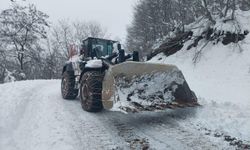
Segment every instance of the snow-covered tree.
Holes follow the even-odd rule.
[[[71,22],[67,20],[61,20],[49,30],[48,38],[41,44],[45,46],[42,48],[46,50],[43,52],[43,56],[41,60],[40,65],[35,68],[40,68],[42,73],[40,74],[41,76],[35,78],[46,78],[51,79],[60,78],[61,76],[62,68],[65,63],[68,59],[69,57],[69,53],[70,45],[74,44],[80,47],[81,45],[82,40],[86,39],[88,37],[94,37],[105,38],[107,37],[107,33],[106,31],[99,23],[95,22],[89,22],[79,21]]]
[[[190,24],[196,20],[205,18],[210,21],[206,23],[213,25],[215,24],[217,20],[222,20],[225,22],[235,20],[235,11],[238,9],[244,10],[242,11],[250,10],[250,0],[194,0],[190,1],[184,0],[141,0],[135,8],[134,13],[132,24],[128,27],[127,44],[128,49],[132,51],[136,50],[141,51],[143,55],[145,55],[151,52],[153,46],[159,39],[163,39],[167,38],[172,31],[181,32],[185,31],[184,26]]]
[[[38,53],[36,48],[40,39],[46,38],[46,27],[49,26],[47,21],[48,15],[38,10],[35,5],[23,6],[14,3],[10,9],[3,10],[0,14],[0,42],[8,44],[5,50],[8,55],[18,61],[20,70],[23,71],[25,67],[31,60],[34,56],[33,54]]]
[[[107,32],[104,27],[102,27],[99,23],[95,22],[89,22],[77,21],[70,23],[68,22],[70,21],[62,20],[61,19],[57,25],[53,27],[52,32],[51,39],[51,43],[54,48],[59,49],[63,54],[65,58],[68,58],[69,56],[69,48],[71,44],[75,44],[80,46],[82,41],[83,40],[88,37],[92,37],[103,38],[107,37]]]
[[[88,37],[96,37],[103,38],[107,37],[107,32],[98,22],[91,22],[77,21],[73,22],[64,20],[55,25],[51,29],[47,20],[49,16],[40,11],[34,5],[22,6],[13,1],[11,8],[0,11],[0,83],[3,83],[7,72],[17,80],[28,79],[53,79],[61,77],[61,70],[64,64],[68,59],[68,51],[71,44],[81,45],[82,40]]]
[[[176,28],[183,28],[183,25],[194,21],[193,13],[190,8],[192,3],[184,0],[142,0],[135,8],[134,16],[133,21],[131,25],[128,29],[127,44],[129,50],[139,50],[146,54],[152,49],[152,47],[156,40],[165,37],[168,33]]]
[[[3,83],[4,81],[5,74],[6,68],[6,56],[4,43],[1,43],[0,41],[0,83]]]

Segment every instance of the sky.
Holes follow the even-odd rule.
[[[16,0],[24,3],[32,3],[36,5],[38,9],[48,14],[50,17],[49,19],[52,24],[56,23],[59,19],[68,19],[71,21],[79,20],[80,21],[96,21],[100,23],[103,27],[107,29],[108,34],[110,34],[110,38],[117,39],[118,37],[121,41],[125,41],[126,35],[126,30],[127,26],[131,23],[133,16],[133,8],[135,5],[137,0],[27,0],[24,2],[21,0]],[[11,4],[10,0],[0,0],[0,10],[8,8]]]

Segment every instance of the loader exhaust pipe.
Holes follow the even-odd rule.
[[[138,62],[139,62],[139,52],[138,51],[134,51],[133,54],[133,61]]]
[[[119,58],[119,63],[121,63],[125,62],[126,58],[125,60],[125,52],[122,48],[120,51],[119,49],[119,55],[118,60]]]

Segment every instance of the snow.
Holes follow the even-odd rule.
[[[102,60],[98,59],[94,60],[96,59],[87,61],[87,64],[84,66],[87,68],[102,68],[103,65]]]
[[[140,111],[138,107],[135,105],[143,107],[144,109],[148,109],[153,110],[162,109],[160,106],[166,105],[174,100],[175,100],[174,96],[171,94],[176,91],[177,85],[182,85],[184,82],[184,78],[181,74],[178,69],[174,69],[164,73],[160,72],[151,74],[147,74],[140,76],[134,76],[132,80],[125,79],[124,77],[120,77],[119,79],[116,79],[116,91],[115,93],[116,97],[114,101],[116,101],[116,102],[112,110],[115,111],[122,111],[122,112],[127,109]]]
[[[156,63],[173,64],[177,66],[183,73],[187,82],[192,90],[196,93],[199,102],[202,106],[195,108],[189,108],[173,110],[166,110],[162,112],[143,112],[135,114],[109,111],[103,111],[99,113],[88,113],[82,110],[79,100],[71,101],[62,100],[60,92],[60,80],[41,80],[13,82],[0,85],[0,149],[9,150],[41,150],[45,149],[52,150],[56,149],[69,150],[94,149],[142,149],[149,146],[152,149],[162,150],[167,149],[235,149],[240,148],[229,144],[233,142],[226,142],[226,137],[230,136],[246,144],[250,144],[250,61],[250,34],[245,39],[237,44],[230,44],[226,46],[220,43],[214,45],[210,43],[203,49],[201,57],[195,65],[192,59],[197,51],[206,43],[201,40],[199,46],[188,51],[186,49],[191,41],[185,43],[183,49],[170,57],[166,57],[162,54],[157,55],[150,62]],[[152,94],[152,89],[161,90],[164,83],[170,83],[170,81],[184,82],[180,80],[163,74],[157,74],[152,80],[145,83],[136,84],[136,79],[131,83],[130,87],[123,87],[117,90],[123,99],[127,99],[127,95],[132,92],[144,88],[147,94]],[[249,12],[236,12],[242,29],[249,31],[250,19]],[[91,60],[86,66],[99,68],[102,64],[101,60]],[[215,25],[220,26],[226,31],[232,31],[236,29],[229,25],[221,22]],[[122,105],[131,105],[123,101],[119,104],[115,105],[115,109]],[[139,95],[132,95],[134,101],[141,103],[138,99]],[[167,92],[164,99],[171,101],[171,96]],[[76,56],[69,61],[79,61]],[[201,31],[195,30],[195,35],[201,34]],[[199,25],[205,24],[202,21]],[[149,101],[149,105],[153,104]]]
[[[196,37],[203,36],[204,39],[204,31],[207,33],[208,29],[212,29],[214,33],[210,37],[216,36],[220,36],[215,38],[217,39],[213,42],[215,43],[219,42],[217,41],[216,40],[220,40],[220,41],[224,38],[226,33],[237,34],[244,35],[249,32],[250,28],[249,29],[250,19],[250,11],[246,11],[236,10],[235,13],[235,18],[233,21],[230,16],[219,18],[221,17],[216,17],[214,18],[216,23],[214,24],[208,19],[203,17],[199,17],[196,21],[188,25],[185,25],[185,30],[188,31],[192,31],[193,35],[191,40],[194,40],[198,38]],[[168,34],[170,38],[175,37],[175,34],[176,33],[172,32]],[[162,42],[160,41],[155,44],[159,46]],[[185,43],[188,44],[192,44],[190,41]],[[184,48],[187,49],[187,47]],[[198,48],[199,49],[202,47]]]
[[[25,73],[21,73],[19,74],[22,79],[26,79],[26,74]]]
[[[202,107],[198,109],[196,115],[193,117],[189,118],[189,122],[201,126],[206,129],[232,136],[250,142],[250,91],[250,74],[249,70],[250,66],[250,35],[247,35],[245,39],[237,44],[230,44],[226,46],[220,43],[214,45],[210,43],[203,49],[201,59],[194,65],[192,58],[194,58],[195,52],[201,48],[206,43],[202,40],[197,48],[193,48],[188,51],[186,49],[190,42],[185,43],[183,49],[170,57],[165,57],[162,53],[153,58],[150,62],[158,63],[171,64],[177,65],[183,73],[190,87],[196,94]],[[243,20],[248,28],[249,30],[250,19]],[[187,122],[183,122],[185,125]]]
[[[82,110],[79,100],[66,101],[61,98],[60,89],[60,80],[35,80],[33,81],[24,81],[4,84],[0,85],[0,149],[9,150],[55,150],[59,149],[66,150],[71,150],[94,149],[100,150],[119,149],[142,149],[146,147],[159,150],[171,149],[175,150],[182,149],[235,149],[221,139],[217,139],[212,137],[206,136],[194,128],[193,125],[183,126],[181,122],[192,123],[188,121],[192,114],[189,110],[177,111],[169,111],[158,113],[152,113],[126,114],[117,112],[107,111],[103,111],[100,113],[89,113]],[[187,118],[182,120],[183,116]]]
[[[17,150],[21,149],[30,150],[42,150],[46,149],[55,150],[59,149],[66,150],[75,150],[84,148],[97,149],[103,149],[101,148],[104,144],[106,149],[110,149],[115,148],[114,143],[110,141],[111,137],[98,123],[97,118],[85,115],[78,102],[73,108],[69,107],[73,104],[62,99],[60,93],[60,81],[56,80],[46,81],[35,81],[28,81],[18,82],[0,85],[0,134],[0,149],[11,150]],[[96,141],[102,141],[102,145],[96,143]],[[102,138],[97,137],[98,135]]]
[[[88,68],[102,68],[103,65],[102,60],[94,58],[95,59],[87,61],[85,67]],[[77,66],[77,63],[82,61],[82,57],[81,59],[82,56],[74,55],[74,56],[70,58],[67,62],[68,63],[74,63],[72,64]]]
[[[5,75],[4,79],[4,83],[13,82],[17,81],[16,80],[14,76],[13,77],[13,73],[12,73],[6,69],[5,72],[4,77]]]
[[[81,107],[79,100],[71,101],[62,100],[60,93],[60,81],[56,80],[52,80],[44,81],[40,80],[15,82],[0,85],[0,149],[9,150],[16,150],[23,149],[27,150],[60,149],[64,150],[97,149],[132,149],[136,147],[141,150],[147,144],[152,149],[162,150],[167,149],[237,149],[224,140],[225,136],[231,136],[243,141],[245,143],[250,144],[250,105],[249,101],[250,75],[249,71],[250,65],[249,36],[245,40],[241,42],[242,52],[233,44],[225,46],[221,44],[215,45],[209,45],[204,49],[202,58],[195,66],[192,62],[192,57],[195,51],[189,51],[183,50],[170,57],[166,57],[160,54],[151,60],[156,63],[167,63],[176,64],[182,71],[190,87],[198,96],[201,107],[172,110],[167,110],[163,112],[144,112],[136,114],[125,114],[117,112],[105,111],[95,114],[84,112]],[[152,83],[152,87],[157,88],[157,84]],[[215,134],[224,136],[218,137],[214,137]]]
[[[161,53],[150,61],[161,63],[172,64],[177,65],[184,74],[188,83],[191,87],[197,94],[207,98],[215,101],[230,102],[246,105],[250,105],[249,100],[250,94],[249,90],[250,84],[250,76],[249,71],[250,61],[249,57],[250,53],[249,49],[247,47],[248,44],[243,44],[242,47],[244,51],[240,53],[237,46],[233,44],[226,46],[221,44],[215,45],[209,44],[204,50],[200,60],[197,64],[193,64],[192,59],[196,50],[190,51],[183,50],[172,56],[166,58]],[[162,60],[158,60],[159,58],[163,58]]]

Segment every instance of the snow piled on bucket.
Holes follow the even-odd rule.
[[[132,80],[127,79],[123,76],[120,76],[115,79],[116,80],[115,103],[112,109],[114,111],[132,112],[145,111],[150,111],[161,110],[165,109],[167,105],[175,100],[173,94],[179,85],[183,84],[185,80],[182,74],[179,70],[174,69],[169,72],[160,73],[162,72],[148,74],[140,76],[134,76]]]
[[[88,68],[102,68],[103,65],[102,60],[89,60],[86,65],[85,67]]]

